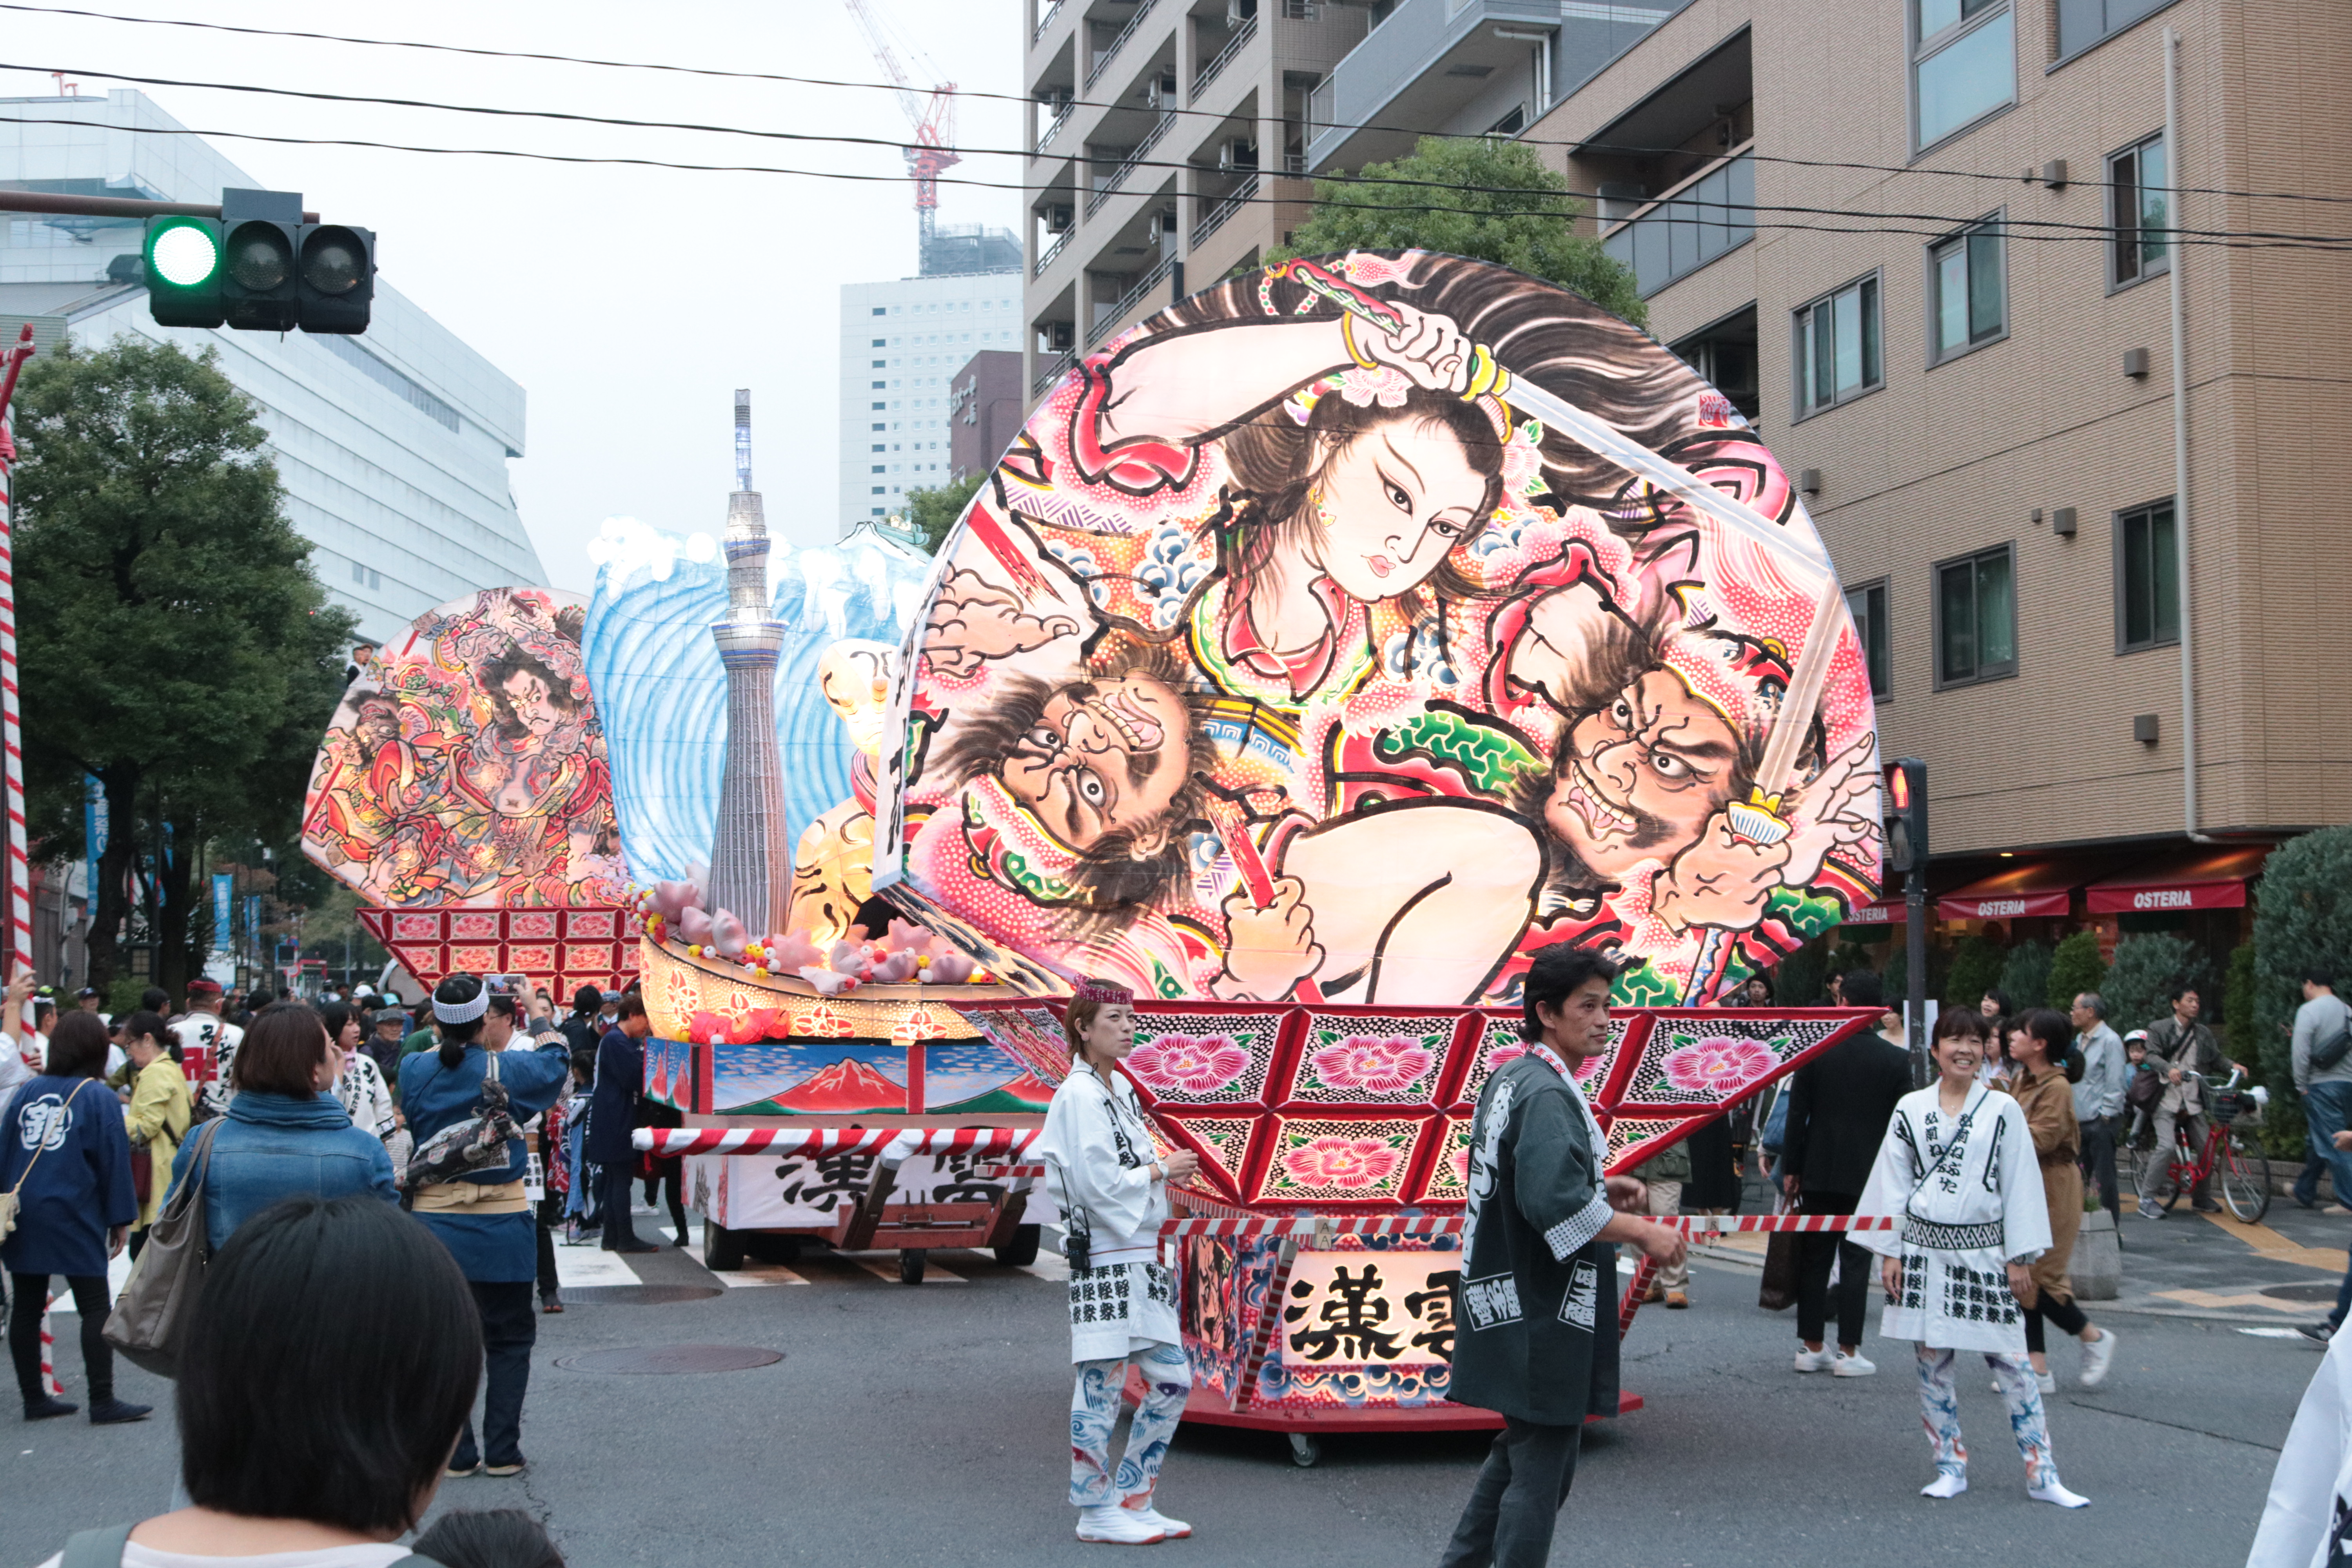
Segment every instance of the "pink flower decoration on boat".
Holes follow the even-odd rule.
[[[1341,398],[1358,408],[1369,406],[1376,399],[1382,407],[1402,407],[1413,384],[1394,366],[1383,364],[1371,369],[1351,368],[1342,373],[1339,378]]]
[[[1392,1093],[1405,1089],[1426,1073],[1434,1058],[1418,1040],[1400,1037],[1380,1037],[1361,1036],[1349,1037],[1313,1052],[1312,1068],[1324,1083],[1335,1089],[1369,1090],[1377,1093]]]
[[[1125,1067],[1132,1077],[1150,1089],[1203,1094],[1234,1083],[1250,1065],[1250,1054],[1231,1037],[1166,1033],[1140,1045],[1126,1058]]]
[[[1756,1041],[1727,1037],[1706,1037],[1669,1053],[1662,1062],[1666,1078],[1676,1089],[1716,1096],[1731,1093],[1769,1073],[1778,1064],[1775,1053]]]
[[[1486,1068],[1490,1073],[1526,1054],[1524,1045],[1506,1043],[1494,1047],[1488,1054],[1486,1059]]]
[[[1354,1190],[1373,1186],[1388,1179],[1401,1160],[1399,1150],[1381,1140],[1326,1135],[1315,1138],[1284,1155],[1285,1168],[1295,1184]]]

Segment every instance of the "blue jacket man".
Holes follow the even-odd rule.
[[[632,1141],[644,1081],[645,1061],[642,1042],[651,1032],[641,994],[632,992],[621,997],[616,1025],[600,1041],[586,1146],[589,1160],[603,1169],[604,1213],[602,1248],[624,1252],[650,1252],[658,1248],[636,1237],[632,1217],[632,1187],[640,1159]]]

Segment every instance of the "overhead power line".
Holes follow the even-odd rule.
[[[309,41],[573,65],[843,89],[898,92],[897,84],[518,50],[242,26],[191,19],[138,16],[84,8],[28,5],[17,0],[0,0],[0,10]],[[2018,183],[2021,176],[1985,171],[1750,153],[1758,162],[1792,167]],[[2352,195],[2181,185],[2179,193],[2256,199],[2352,205]],[[1567,148],[1639,157],[1663,156],[1685,152],[1683,148],[1592,143],[1580,139],[1521,137],[1512,139],[1530,146]],[[1321,130],[1367,131],[1412,136],[1460,134],[1427,128],[1369,121],[1323,126]],[[1032,96],[957,87],[954,97],[1025,105],[1039,102]],[[1189,108],[1162,110],[1160,113],[1222,121],[1231,114]],[[1073,99],[1067,102],[1071,110],[1132,108],[1122,102]],[[1033,149],[999,150],[1003,156],[1035,157]],[[2104,188],[2115,184],[2103,179],[2069,182]],[[85,74],[104,78],[111,73],[93,71]]]
[[[736,127],[701,122],[659,121],[555,110],[447,103],[435,100],[132,75],[68,67],[70,74],[172,87],[512,119],[541,120],[634,130],[653,130],[733,135],[800,143],[841,144],[903,151],[908,143],[884,138]],[[1749,203],[1731,204],[1681,194],[1669,199],[1693,206],[1723,207],[1747,213],[1938,225],[1938,234],[1980,223],[1984,214],[1947,214]],[[1399,186],[1526,199],[1536,202],[1574,199],[1572,194],[1541,187],[1480,185],[1457,182],[1345,175],[1318,176],[1326,183],[1372,189]],[[2169,238],[2286,241],[2309,246],[2352,246],[2352,237],[2273,231],[2168,227],[2161,231]],[[2053,237],[2021,233],[2023,228],[2071,231],[2103,241],[2114,237],[2113,225],[2009,216],[2000,220],[2002,228],[2021,237]],[[1136,160],[1130,167],[1171,170],[1193,166],[1182,161]],[[55,68],[0,61],[0,69],[51,70]],[[1028,184],[990,184],[989,188],[1029,191]],[[1473,208],[1433,206],[1432,211],[1479,211]],[[979,149],[982,152],[1018,155],[1003,149]],[[1874,232],[1836,229],[1824,232]]]
[[[186,127],[131,126],[114,128],[140,134],[186,135],[299,146],[338,146],[444,156],[486,156],[590,166],[641,167],[691,172],[770,174],[873,184],[903,183],[904,174],[869,174],[770,165],[703,163],[649,158],[570,154],[483,147],[436,147],[366,139],[301,137]],[[1377,212],[1454,214],[1483,216],[1513,216],[1488,208],[1429,204],[1347,201],[1252,195],[1237,204],[1297,206],[1339,206]],[[1972,220],[1939,220],[1934,227],[1907,227],[1879,224],[1856,226],[1757,221],[1748,226],[1763,230],[1853,235],[1885,235],[1934,239],[1947,237]],[[2218,237],[2170,239],[2173,244],[2230,249],[2317,251],[2329,254],[2352,254],[2352,241],[2332,237],[2286,238]],[[2113,239],[2109,233],[2020,233],[2012,237],[2031,241],[2107,244]],[[1021,184],[943,175],[940,183],[982,189],[1021,191]],[[0,123],[88,126],[87,119],[0,116]]]

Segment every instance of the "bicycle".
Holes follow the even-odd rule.
[[[2266,1213],[2272,1198],[2269,1161],[2234,1129],[2236,1120],[2249,1110],[2259,1111],[2268,1102],[2266,1089],[2239,1089],[2244,1070],[2237,1069],[2220,1086],[2204,1075],[2195,1075],[2202,1087],[2207,1132],[2201,1150],[2190,1147],[2188,1116],[2176,1118],[2174,1148],[2168,1161],[2160,1150],[2139,1148],[2139,1138],[2152,1122],[2152,1111],[2137,1115],[2126,1161],[2142,1214],[2154,1207],[2168,1213],[2183,1194],[2218,1175],[2221,1203],[2231,1215],[2245,1225],[2258,1222]],[[2168,1181],[2171,1194],[2158,1202],[2152,1194]]]

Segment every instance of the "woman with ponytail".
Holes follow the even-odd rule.
[[[569,1079],[568,1051],[560,1038],[531,1050],[507,1051],[520,1020],[514,997],[491,994],[480,977],[460,972],[446,977],[435,990],[431,1005],[440,1033],[438,1049],[412,1054],[402,1062],[400,1101],[420,1152],[442,1130],[500,1113],[519,1131],[508,1141],[506,1160],[415,1187],[410,1197],[415,1215],[444,1242],[467,1280],[480,1318],[488,1367],[481,1448],[469,1418],[447,1468],[451,1477],[470,1475],[485,1467],[492,1477],[514,1476],[525,1468],[519,1432],[537,1326],[531,1294],[536,1275],[536,1226],[523,1185],[528,1153],[519,1128],[555,1102]]]

